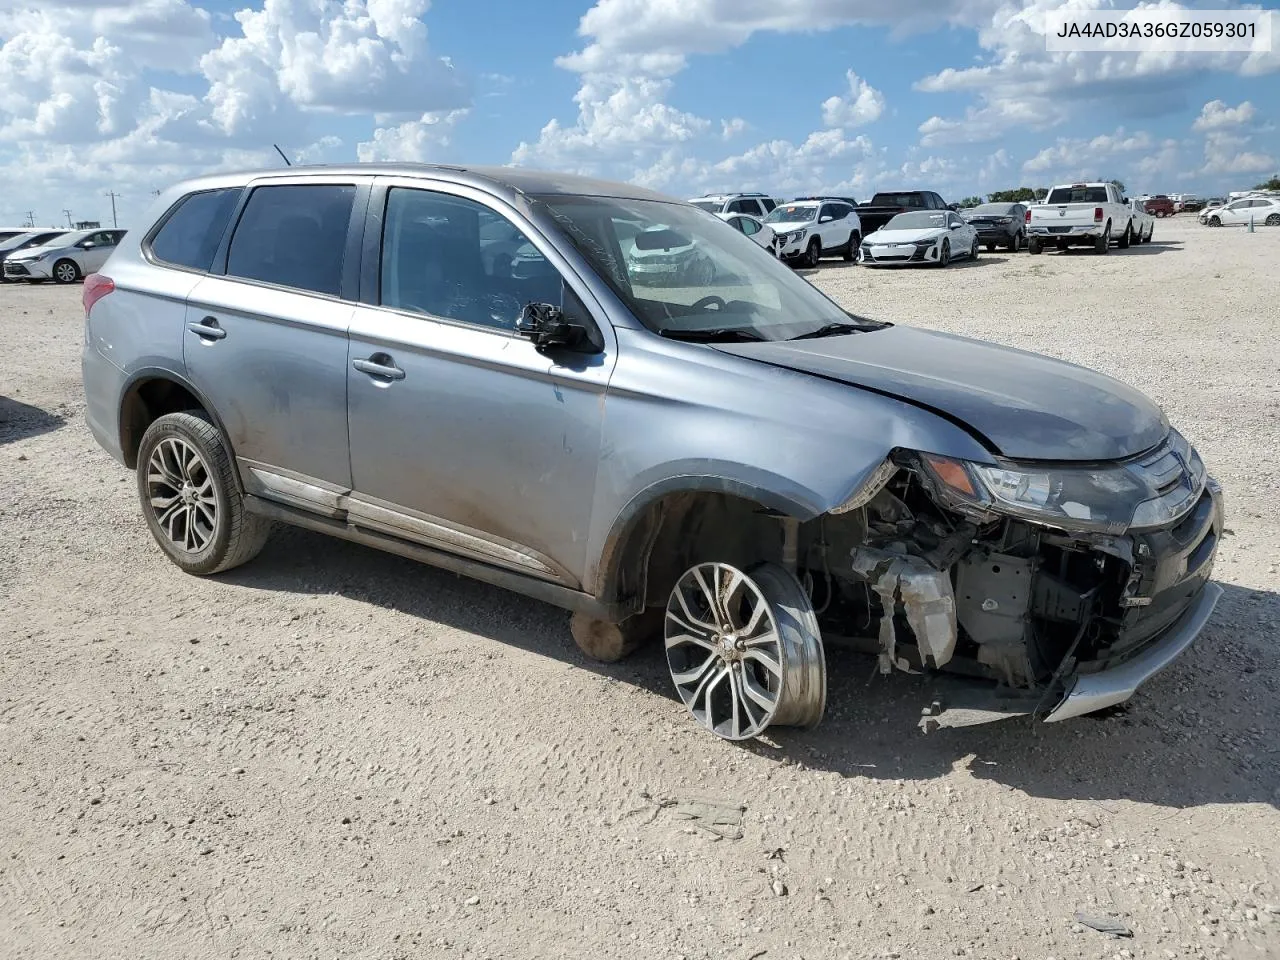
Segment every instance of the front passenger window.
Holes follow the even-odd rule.
[[[394,188],[389,191],[382,246],[380,303],[386,306],[454,321],[512,331],[526,303],[533,302],[562,306],[563,286],[559,272],[513,223],[481,204],[464,198],[413,188]]]

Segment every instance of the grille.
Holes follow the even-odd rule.
[[[1175,451],[1171,442],[1167,441],[1137,464],[1147,476],[1149,482],[1156,492],[1156,499],[1173,519],[1180,519],[1196,502],[1202,493],[1203,483],[1193,476],[1181,456]]]
[[[18,264],[13,264],[6,262],[4,265],[4,272],[8,275],[21,276],[30,275],[26,267]]]

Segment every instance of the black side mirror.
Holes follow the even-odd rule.
[[[555,348],[574,348],[588,341],[587,332],[582,326],[569,322],[562,309],[551,304],[531,302],[525,305],[516,324],[517,334],[528,338],[539,352],[546,352]]]

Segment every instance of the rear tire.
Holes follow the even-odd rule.
[[[1040,239],[1036,237],[1029,237],[1027,243],[1027,247],[1029,255],[1039,255],[1042,251],[1042,245]]]
[[[1268,226],[1280,226],[1280,214],[1271,214],[1265,219],[1264,224]]]
[[[1095,254],[1102,255],[1106,254],[1109,249],[1111,230],[1111,223],[1108,221],[1103,232],[1094,242],[1094,250]]]
[[[1124,231],[1117,243],[1118,249],[1128,249],[1131,245],[1133,241],[1132,224],[1130,221],[1126,226]]]
[[[272,522],[247,512],[235,475],[231,452],[216,426],[203,411],[195,410],[161,416],[145,431],[139,448],[136,472],[138,490],[144,518],[158,544],[173,563],[189,574],[205,576],[229,570],[253,559],[263,548],[272,528]]]

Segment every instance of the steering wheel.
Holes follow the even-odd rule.
[[[716,295],[708,295],[698,300],[690,306],[694,309],[699,309],[704,310],[714,306],[717,311],[723,309],[726,305],[725,301],[720,297]]]

